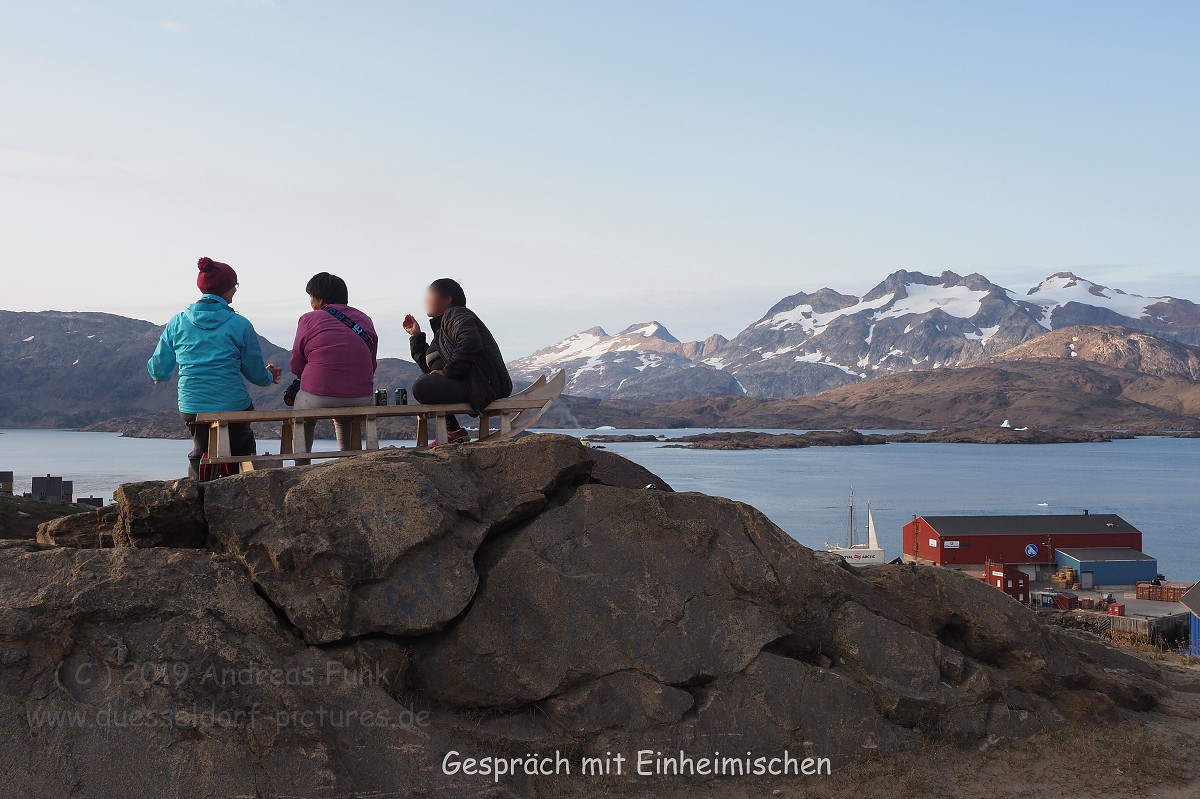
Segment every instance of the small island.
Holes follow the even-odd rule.
[[[908,432],[888,434],[864,433],[849,428],[839,431],[811,431],[803,433],[769,433],[749,431],[725,431],[684,436],[666,439],[650,435],[627,434],[610,436],[592,435],[585,437],[590,443],[662,442],[665,447],[716,450],[793,449],[813,447],[882,445],[892,443],[1038,444],[1101,443],[1134,438],[1133,434],[1115,431],[1069,430],[1024,430],[1001,427],[951,428],[923,432]]]

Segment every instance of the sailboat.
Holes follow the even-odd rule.
[[[867,542],[857,542],[855,535],[855,507],[853,490],[851,490],[849,504],[849,541],[845,547],[827,543],[826,550],[839,555],[849,564],[855,566],[861,566],[883,564],[887,562],[885,551],[879,546],[877,536],[875,523],[870,503],[867,506]]]

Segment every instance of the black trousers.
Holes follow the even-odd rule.
[[[180,413],[191,433],[193,446],[188,458],[189,462],[189,476],[195,479],[199,479],[199,465],[201,460],[208,452],[210,427],[205,424],[195,425],[196,413]],[[247,423],[229,424],[231,455],[256,455],[256,444],[251,425]],[[244,410],[254,410],[252,405]]]
[[[435,374],[423,374],[414,381],[412,388],[412,394],[416,402],[423,404],[458,404],[467,402],[469,390],[468,381],[464,379],[457,379]],[[446,419],[448,431],[458,431],[461,427],[454,415],[447,415]]]

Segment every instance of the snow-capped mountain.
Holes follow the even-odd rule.
[[[728,344],[724,337],[714,336],[703,342],[680,342],[661,324],[653,321],[634,325],[612,336],[598,326],[579,333],[509,364],[515,378],[527,380],[552,369],[566,369],[569,377],[566,392],[575,396],[636,399],[670,399],[718,396],[743,393],[733,374],[703,364],[702,360]]]
[[[763,317],[734,338],[719,355],[722,367],[734,372],[750,395],[782,397],[808,394],[892,372],[930,369],[979,361],[1044,332],[1030,312],[1010,299],[1007,290],[978,275],[962,276],[946,271],[939,278],[900,270],[860,298],[824,289],[813,294],[796,294],[779,302]]]
[[[1023,295],[1009,294],[1017,303],[1033,303],[1040,311],[1040,323],[1048,329],[1060,329],[1064,327],[1082,325],[1121,325],[1151,333],[1159,337],[1191,344],[1200,344],[1200,306],[1190,301],[1169,297],[1145,297],[1102,286],[1066,271],[1051,276]]]
[[[784,298],[729,342],[717,335],[703,342],[680,342],[656,322],[635,325],[614,336],[594,327],[511,364],[516,374],[527,379],[553,368],[566,368],[570,376],[567,392],[583,396],[651,399],[700,398],[744,394],[761,397],[788,397],[806,395],[891,373],[961,366],[982,362],[1051,330],[1076,325],[1122,326],[1185,343],[1200,343],[1200,305],[1169,297],[1144,297],[1101,286],[1069,273],[1057,273],[1023,294],[999,286],[978,273],[964,276],[948,271],[936,276],[898,270],[863,296],[846,295],[829,288]]]

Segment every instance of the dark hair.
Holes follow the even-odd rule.
[[[331,304],[348,304],[348,287],[343,279],[327,272],[322,272],[313,276],[306,285],[306,292],[312,297]]]
[[[430,284],[430,288],[441,295],[450,299],[453,306],[466,307],[466,301],[465,293],[462,287],[456,280],[449,278],[441,278],[434,281]]]

